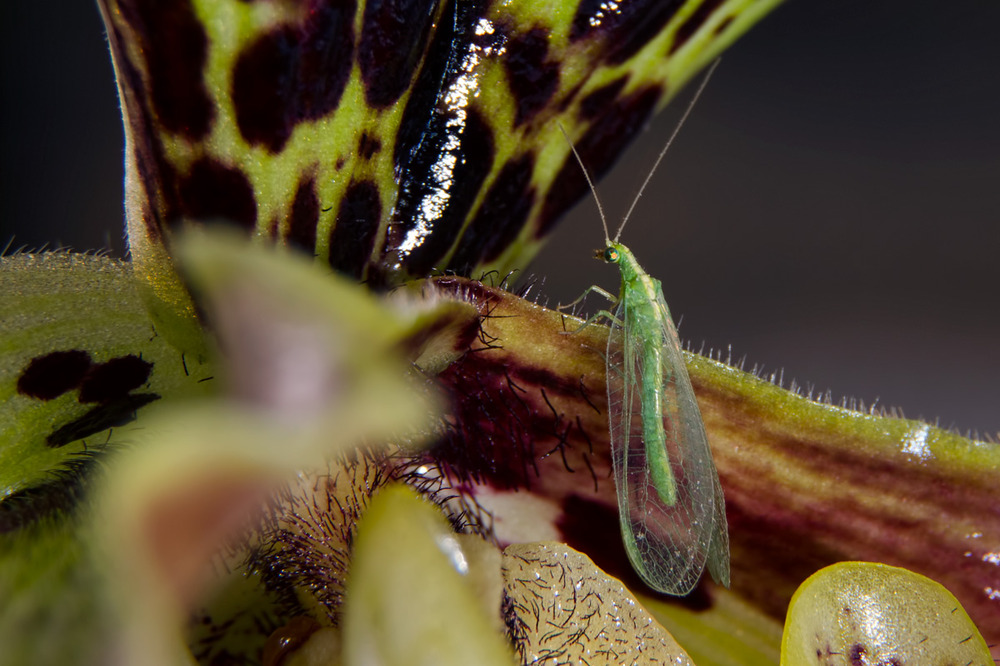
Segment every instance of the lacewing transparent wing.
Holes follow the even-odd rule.
[[[715,579],[725,585],[729,584],[729,543],[723,496],[694,393],[683,359],[676,330],[663,297],[659,281],[647,276],[626,246],[611,241],[605,259],[618,265],[622,275],[621,292],[607,352],[610,437],[623,540],[631,563],[646,583],[662,592],[681,596],[691,591],[706,565]]]
[[[609,236],[606,217],[587,169],[568,136],[563,132],[593,193],[605,232],[606,249],[597,256],[619,267],[621,282],[616,314],[601,312],[584,325],[603,315],[612,321],[607,352],[608,411],[613,464],[623,542],[632,565],[649,586],[666,594],[685,595],[693,589],[706,565],[716,582],[729,586],[729,545],[723,493],[707,441],[704,426],[680,348],[678,336],[664,298],[660,282],[649,276],[639,265],[631,251],[618,240],[632,211],[719,62],[715,61],[646,178],[612,240]],[[588,289],[615,298],[593,286]]]

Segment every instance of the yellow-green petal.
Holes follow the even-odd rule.
[[[971,666],[990,666],[994,662],[982,636],[954,595],[938,583],[926,577],[901,568],[871,562],[844,562],[823,569],[806,580],[796,592],[789,607],[782,644],[781,663],[786,666],[876,664],[963,664]]]

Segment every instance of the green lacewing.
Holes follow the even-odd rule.
[[[658,281],[643,270],[630,250],[618,240],[637,202],[707,83],[711,68],[653,166],[613,239],[609,236],[606,218],[590,177],[576,149],[569,143],[593,192],[604,228],[606,247],[594,256],[619,267],[621,279],[618,297],[595,286],[586,291],[600,293],[616,304],[615,312],[601,311],[584,325],[604,317],[612,323],[606,359],[610,437],[621,528],[624,544],[631,564],[649,586],[665,594],[686,595],[694,588],[706,565],[716,582],[729,586],[729,542],[723,494],[700,413],[682,355],[678,335]]]

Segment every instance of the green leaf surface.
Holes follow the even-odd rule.
[[[77,534],[78,522],[48,518],[13,534],[0,535],[0,631],[0,665],[17,666],[24,664],[106,664],[105,638],[113,628],[102,581],[93,568],[85,565],[85,550]]]
[[[79,479],[76,471],[93,463],[93,458],[122,435],[122,429],[147,405],[168,398],[203,394],[210,388],[211,371],[203,358],[182,354],[159,335],[138,292],[128,263],[99,256],[53,252],[38,254],[19,254],[0,258],[0,375],[0,500],[13,499],[0,505],[0,532],[13,529],[30,517],[73,507]]]

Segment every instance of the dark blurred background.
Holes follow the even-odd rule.
[[[696,347],[731,348],[733,356],[824,391],[893,407],[960,430],[996,434],[1000,426],[1000,284],[995,268],[1000,238],[1000,4],[992,0],[790,0],[731,48],[622,237],[647,269],[660,280],[682,335]],[[98,12],[93,2],[42,3],[8,0],[0,4],[0,246],[68,245],[78,249],[107,248],[122,256],[122,141],[115,85]],[[575,209],[530,270],[545,283],[535,288],[553,303],[571,300],[594,282],[616,291],[617,272],[589,258],[603,240],[592,201]],[[659,117],[599,188],[612,224],[616,224],[678,117],[685,96]]]

